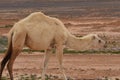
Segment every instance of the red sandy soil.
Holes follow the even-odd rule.
[[[65,54],[64,57],[63,62],[65,71],[67,76],[72,78],[76,80],[83,79],[97,79],[107,77],[112,79],[110,80],[116,80],[113,78],[120,78],[120,55],[101,54]],[[42,67],[43,57],[43,53],[37,53],[33,54],[20,54],[17,58],[14,64],[14,76],[17,76],[23,74],[32,74],[41,75]],[[47,74],[52,75],[62,76],[59,69],[57,59],[54,54],[53,56],[52,54],[50,61],[48,65]],[[7,69],[5,69],[3,74],[4,76],[8,74]],[[3,55],[2,53],[0,56],[0,59],[2,59]]]

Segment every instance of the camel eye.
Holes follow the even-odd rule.
[[[100,43],[101,43],[101,40],[97,41]]]
[[[93,36],[93,40],[97,37]]]

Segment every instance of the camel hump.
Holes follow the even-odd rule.
[[[28,18],[33,20],[34,19],[45,19],[46,15],[44,13],[40,12],[33,12],[35,13],[31,13],[28,17]]]
[[[33,12],[35,13],[31,13],[30,16],[39,16],[37,15],[41,16],[45,16],[45,14],[41,12]]]

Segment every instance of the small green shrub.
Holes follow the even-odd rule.
[[[25,74],[26,75],[20,75],[20,78],[17,80],[37,80],[41,78],[36,76],[38,75],[31,75],[33,74],[29,75]]]
[[[8,28],[10,28],[14,26],[12,25],[6,25],[3,27]]]
[[[2,77],[1,80],[8,80],[8,78],[6,77]]]
[[[1,38],[0,36],[0,53],[6,52],[5,51],[5,47],[6,49],[8,42],[7,44],[8,40],[7,42],[7,37],[2,36]]]
[[[7,37],[3,36],[1,37],[0,38],[0,45],[8,46],[7,45],[8,40]]]

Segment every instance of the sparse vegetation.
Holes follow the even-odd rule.
[[[82,53],[85,54],[120,54],[120,51],[97,51],[93,50],[81,51],[70,50],[64,49],[64,54],[75,54],[73,53],[78,54],[80,53],[81,55]],[[23,49],[22,52],[27,52],[31,54],[33,52],[44,52],[44,50],[33,50],[27,49]],[[1,50],[0,49],[0,53],[3,53],[7,50],[5,49]],[[54,50],[53,51],[54,53]]]
[[[42,78],[37,76],[38,75],[34,75],[30,74],[32,75],[24,74],[26,75],[20,75],[20,78],[17,80],[37,80]]]
[[[6,28],[10,28],[14,25],[7,25],[3,26]]]
[[[6,77],[2,77],[2,79],[0,80],[8,80],[8,78]]]
[[[5,51],[5,49],[7,45],[7,38],[3,36],[4,37],[0,37],[0,53],[6,52]]]
[[[37,76],[36,74],[32,75],[34,74],[28,75],[29,74],[25,74],[21,75],[16,77],[15,76],[16,80],[40,80],[41,78],[41,76]],[[46,75],[45,74],[46,78],[45,80],[62,80],[61,77],[56,76],[52,75]],[[8,77],[4,77],[6,76],[2,77],[2,80],[8,80]],[[72,78],[68,78],[68,80],[74,80]]]
[[[17,80],[40,80],[41,78],[41,76],[37,76],[36,74],[27,75],[29,74],[25,74],[15,77]],[[57,76],[51,75],[46,75],[46,80],[62,80],[62,78]],[[113,80],[108,77],[102,77],[104,78],[91,79],[78,79],[81,80]],[[3,78],[2,76],[2,80],[8,80],[9,78],[4,76]],[[68,77],[68,80],[75,80],[72,78]],[[119,78],[115,78],[115,80],[120,80]]]
[[[4,36],[3,35],[0,39],[0,45],[8,46],[7,45],[7,38]]]
[[[10,28],[14,26],[9,24],[8,25],[2,26],[0,26],[0,28]]]

